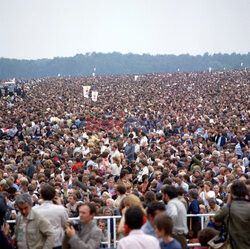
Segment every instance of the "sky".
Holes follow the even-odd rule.
[[[84,54],[88,52],[100,52],[107,53],[112,52],[146,54],[184,54],[188,53],[194,55],[207,53],[239,53],[244,54],[250,52],[250,0],[0,0],[0,58],[35,59],[73,56],[80,53]]]

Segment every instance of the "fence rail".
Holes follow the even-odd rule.
[[[111,232],[111,220],[113,220],[113,248],[116,248],[117,244],[116,233],[116,220],[121,218],[121,216],[96,216],[95,215],[94,220],[107,220],[107,226],[108,236],[107,241],[100,243],[103,245],[107,245],[109,249],[110,248],[111,248],[112,243]],[[210,217],[216,215],[214,214],[187,214],[187,217],[200,217],[201,219],[201,229],[204,229],[204,221],[205,217]],[[188,247],[200,246],[200,244],[198,243],[188,243]],[[13,220],[7,220],[7,223],[14,223],[17,221]],[[77,218],[70,218],[70,220],[79,220],[79,217],[75,217]]]

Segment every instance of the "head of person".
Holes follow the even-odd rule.
[[[193,189],[195,188],[189,190],[189,194],[190,198],[194,200],[198,199],[199,194],[197,189]]]
[[[142,212],[145,214],[146,214],[145,209],[144,209],[140,200],[139,197],[133,194],[129,194],[124,200],[124,206],[128,208],[137,206],[137,207],[141,208]]]
[[[29,194],[21,194],[16,197],[16,201],[15,203],[17,206],[19,210],[22,215],[22,216],[27,217],[29,214],[31,210],[32,206],[33,203],[32,198]]]
[[[46,185],[42,186],[41,191],[41,196],[43,200],[47,200],[49,201],[53,200],[56,194],[55,188],[53,187],[49,184],[44,184]]]
[[[233,182],[231,186],[231,193],[233,198],[246,198],[246,197],[249,193],[248,189],[244,183],[238,180],[234,182]]]
[[[80,223],[85,225],[91,223],[96,213],[96,209],[94,204],[92,203],[87,203],[89,202],[81,204],[78,206],[79,218]]]
[[[198,239],[202,247],[203,246],[208,246],[208,244],[207,243],[217,235],[219,234],[219,231],[216,230],[211,228],[206,228],[204,229],[199,231],[198,235]]]
[[[216,202],[215,198],[209,198],[208,201],[209,207],[212,209],[214,209],[216,204]]]
[[[166,202],[170,201],[170,200],[175,198],[178,197],[178,192],[176,188],[177,187],[175,187],[171,185],[170,186],[166,186],[164,189],[164,199]]]
[[[140,207],[136,206],[128,208],[125,214],[125,223],[128,227],[130,230],[139,229],[142,227],[143,223],[143,213]]]
[[[157,216],[165,212],[165,207],[164,203],[155,201],[154,201],[150,203],[147,209],[147,216],[148,220],[152,225],[152,223],[156,216]]]
[[[158,238],[161,238],[165,236],[166,235],[171,236],[173,228],[173,221],[171,217],[164,213],[163,213],[161,214],[160,214],[156,217],[155,218],[153,222],[154,228],[155,226],[155,231]]]

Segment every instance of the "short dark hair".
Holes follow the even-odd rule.
[[[56,192],[54,187],[53,187],[49,184],[44,184],[46,185],[42,186],[41,191],[42,198],[45,200],[52,200],[55,196]]]
[[[125,224],[127,224],[128,228],[132,230],[135,229],[140,229],[142,227],[143,223],[143,213],[140,207],[136,206],[134,207],[132,207],[128,208],[125,214]]]
[[[77,210],[79,213],[79,208],[82,206],[88,206],[90,210],[90,214],[96,214],[96,208],[94,204],[89,202],[85,202],[87,203],[81,203],[77,206]]]
[[[165,207],[164,203],[156,201],[154,201],[150,203],[147,209],[147,215],[149,215],[150,214],[154,219],[155,215],[155,214],[157,210],[164,211],[165,211]]]
[[[164,213],[162,214],[161,214],[155,217],[154,222],[153,220],[153,225],[157,227],[157,229],[161,231],[164,230],[164,233],[167,235],[171,235],[172,233],[173,226],[173,222],[172,218],[168,215]]]
[[[178,193],[177,189],[173,186],[172,185],[170,186],[166,186],[164,189],[164,195],[165,195],[167,194],[171,200],[172,199],[178,197]]]
[[[240,197],[245,198],[248,194],[249,191],[248,190],[246,186],[243,182],[236,180],[238,181],[233,182],[231,186],[231,193],[236,196],[240,198]]]
[[[117,192],[118,192],[123,195],[124,194],[126,193],[126,187],[123,185],[118,185],[117,188]]]

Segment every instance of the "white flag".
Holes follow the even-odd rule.
[[[85,98],[89,98],[89,94],[91,86],[83,86],[83,94]]]
[[[211,66],[210,68],[209,66],[209,72],[213,71],[212,70]]]
[[[136,76],[135,74],[134,79],[136,82],[139,76],[137,75]]]
[[[92,101],[96,101],[95,102],[97,101],[98,93],[97,91],[92,91]]]

